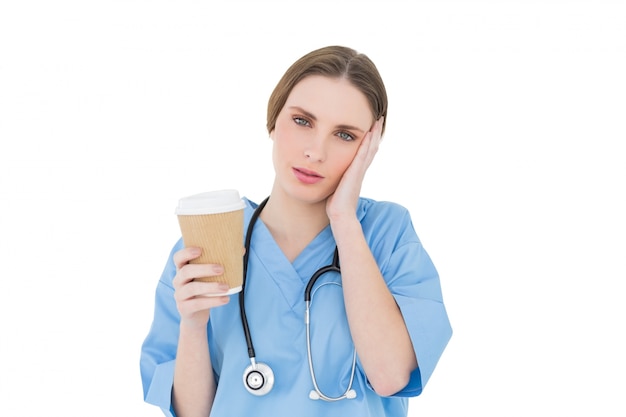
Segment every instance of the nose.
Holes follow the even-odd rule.
[[[305,157],[309,160],[315,162],[323,162],[326,158],[327,151],[326,146],[327,146],[327,142],[325,137],[321,135],[313,135],[307,143],[304,152]]]

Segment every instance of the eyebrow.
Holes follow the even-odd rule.
[[[298,106],[290,106],[289,109],[298,111],[302,113],[307,117],[314,121],[318,121],[317,120],[316,116],[304,109]],[[341,124],[336,126],[337,128],[347,130],[354,130],[362,133],[366,132],[364,130],[358,127],[350,125]]]

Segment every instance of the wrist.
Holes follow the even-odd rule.
[[[202,336],[207,334],[207,321],[203,320],[185,319],[181,319],[179,326],[180,332],[184,333],[188,336]]]
[[[362,235],[362,227],[359,221],[355,215],[350,215],[352,216],[347,216],[330,220],[330,224],[333,235],[338,244],[341,241],[345,240],[349,242],[352,239],[356,236]]]

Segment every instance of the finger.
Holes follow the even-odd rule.
[[[223,305],[229,303],[230,297],[228,296],[200,296],[189,300],[184,304],[186,304],[185,309],[189,312],[195,312],[209,309]]]
[[[382,129],[384,122],[384,116],[381,116],[379,119],[375,120],[371,127],[369,131],[374,133],[374,132],[378,131],[382,133]]]
[[[358,157],[362,162],[364,169],[367,169],[373,160],[374,157],[378,150],[380,139],[375,132],[368,132],[365,137],[357,153]]]
[[[210,277],[218,276],[223,274],[224,270],[222,266],[217,264],[184,264],[178,271],[173,281],[174,288],[175,287],[183,285],[197,278]]]
[[[363,176],[369,164],[369,157],[372,139],[372,131],[367,132],[360,144],[358,149],[350,165],[344,174],[344,178],[356,175],[357,178]]]
[[[193,298],[177,303],[181,319],[181,323],[185,321],[184,317],[190,317],[196,313],[212,309],[212,308],[221,306],[228,303],[231,297],[227,296],[214,296],[208,297],[204,296],[201,296]]]
[[[374,124],[372,128],[373,138],[374,142],[378,145],[382,140],[382,131],[384,123],[384,116],[381,116]]]
[[[176,252],[173,257],[173,260],[177,270],[190,261],[200,256],[202,252],[201,248],[193,247],[187,247],[189,248],[184,248]]]
[[[225,283],[213,282],[192,281],[176,289],[175,294],[175,298],[178,302],[182,302],[200,297],[212,297],[221,296],[229,290],[229,286]]]

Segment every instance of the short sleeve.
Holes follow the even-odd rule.
[[[396,249],[388,267],[395,268],[396,277],[390,287],[393,295],[401,311],[413,345],[418,363],[418,369],[412,373],[409,384],[397,396],[415,396],[420,394],[433,372],[452,334],[452,330],[443,301],[442,296],[439,277],[428,255],[420,243],[411,243]]]
[[[376,258],[384,278],[401,311],[413,345],[419,367],[412,373],[408,385],[394,396],[407,397],[419,395],[427,383],[452,335],[452,330],[443,301],[439,275],[430,257],[424,248],[415,231],[408,211],[401,206],[391,203],[374,203],[363,217],[364,230],[369,237],[372,250]]]
[[[181,239],[172,250],[156,289],[155,299],[154,316],[150,330],[142,345],[140,361],[140,368],[145,401],[161,408],[165,415],[173,417],[174,413],[171,404],[171,396],[179,331],[180,318],[173,295],[174,291],[172,281],[176,273],[173,257],[174,253],[183,247]]]

